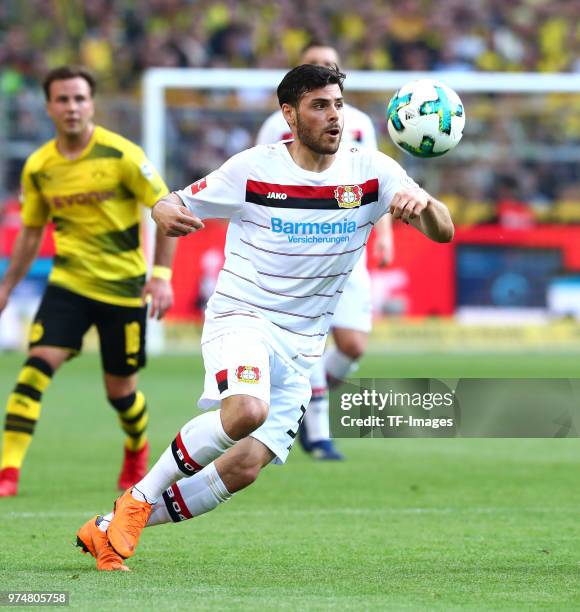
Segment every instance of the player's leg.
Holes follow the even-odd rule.
[[[222,503],[230,499],[234,493],[250,485],[256,480],[261,469],[272,461],[274,454],[262,442],[250,437],[246,437],[231,448],[227,452],[190,478],[183,479],[182,484],[174,483],[168,490],[171,494],[164,493],[163,498],[153,506],[153,511],[144,504],[138,502],[135,507],[148,515],[147,526],[190,519],[210,511]],[[77,544],[83,552],[91,554],[97,560],[97,569],[106,571],[111,570],[129,570],[124,564],[124,560],[111,545],[107,534],[114,514],[93,517],[77,531]]]
[[[142,530],[146,525],[154,505],[168,487],[179,479],[204,473],[203,481],[216,499],[216,504],[227,499],[236,489],[229,491],[213,461],[238,441],[245,438],[265,421],[268,413],[268,404],[257,398],[245,395],[232,395],[223,400],[219,411],[204,414],[191,421],[184,427],[145,477],[132,488],[127,490],[115,503],[114,513],[107,531],[112,546],[122,557],[127,558],[133,554]],[[240,473],[233,468],[233,462],[226,461],[226,475],[231,486],[244,487],[243,478],[251,472],[252,464],[243,465],[248,468]],[[236,458],[240,460],[240,455],[236,453]]]
[[[250,434],[266,420],[270,399],[270,347],[253,332],[227,333],[202,345],[205,370],[204,390],[199,402],[200,407],[204,409],[221,403],[220,410],[203,414],[189,421],[181,430],[146,477],[135,486],[136,491],[142,494],[144,500],[156,500],[169,485],[181,478],[191,476],[213,461],[239,440]]]
[[[304,442],[303,447],[315,457],[324,460],[339,460],[345,457],[335,449],[328,430],[329,416],[328,387],[332,388],[356,370],[359,359],[365,351],[371,326],[371,311],[370,278],[366,265],[366,258],[361,256],[344,287],[343,293],[335,309],[332,325],[335,345],[326,350],[321,362],[314,367],[311,378],[313,391],[311,403],[308,408],[300,434]]]
[[[190,478],[184,478],[167,489],[154,505],[147,526],[170,522],[179,522],[196,516],[212,509],[219,503],[228,499],[232,493],[252,483],[256,478],[260,468],[273,458],[279,463],[284,463],[297,436],[297,432],[303,420],[306,406],[310,396],[310,383],[308,379],[294,370],[275,355],[272,363],[270,394],[271,407],[266,421],[247,438],[239,442],[231,449],[210,466]],[[256,447],[260,442],[262,446],[264,452],[260,454]],[[217,482],[214,469],[220,479],[217,487],[211,483]],[[206,487],[213,486],[214,493],[208,492]]]
[[[146,526],[189,519],[209,511],[230,498],[233,493],[246,487],[256,479],[260,469],[271,461],[274,455],[263,443],[245,436],[244,432],[253,427],[263,419],[256,420],[256,412],[248,414],[250,404],[245,396],[236,395],[226,398],[222,403],[222,409],[204,414],[188,423],[201,447],[195,455],[206,467],[201,466],[188,456],[181,434],[192,443],[185,426],[171,446],[176,451],[173,473],[171,464],[163,454],[146,478],[133,489],[133,495],[128,491],[115,502],[115,512],[88,521],[77,533],[77,545],[97,559],[97,569],[124,569],[118,566],[122,561],[122,556],[111,557],[107,548],[100,545],[102,538],[95,537],[96,529],[106,532],[116,551],[126,558],[132,555],[137,544],[141,530]],[[228,450],[218,443],[219,448],[213,448],[217,440],[212,440],[212,423],[221,427],[221,413],[232,435],[238,435],[243,438]],[[180,483],[175,482],[165,491],[152,489],[152,485],[163,486],[185,476],[185,469],[190,476],[182,479]],[[140,490],[147,490],[151,496],[145,500]],[[242,422],[234,415],[245,413]],[[230,446],[235,441],[228,437],[226,446]],[[118,516],[114,525],[110,525],[114,516]],[[199,471],[189,470],[195,465]],[[91,546],[92,539],[96,544]]]
[[[147,428],[149,417],[145,396],[137,387],[137,371],[146,364],[145,342],[146,308],[131,308],[93,302],[95,321],[100,340],[101,356],[107,399],[117,413],[120,425],[125,434],[123,463],[118,481],[119,489],[124,490],[142,479],[146,473],[149,455],[149,446],[147,436]]]
[[[323,361],[319,360],[312,370],[310,380],[312,394],[300,432],[300,444],[305,451],[311,453],[314,458],[322,460],[340,460],[344,459],[343,455],[337,451],[330,438],[329,423],[329,411],[328,390],[326,380],[326,374]]]
[[[149,417],[145,396],[137,387],[137,374],[125,377],[117,376],[104,372],[104,379],[107,396],[109,402],[117,412],[120,424],[125,434],[124,453],[123,463],[117,483],[120,490],[124,490],[139,481],[147,472],[149,453],[149,446],[147,436],[147,428]]]
[[[261,425],[266,419],[268,412],[268,404],[261,399],[246,395],[232,395],[222,401],[220,410],[205,413],[193,419],[186,424],[147,475],[134,486],[134,497],[153,504],[171,484],[185,477],[191,477],[220,456],[238,441],[246,437]]]
[[[169,487],[154,505],[146,526],[187,520],[213,510],[216,506],[228,500],[236,492],[250,485],[256,480],[261,469],[272,461],[274,454],[261,442],[251,437],[247,437],[237,443],[220,457],[190,478],[185,478]]]
[[[329,388],[333,388],[354,373],[358,368],[358,363],[360,359],[366,351],[368,344],[368,332],[355,329],[340,327],[334,327],[332,331],[333,337],[335,344],[326,351],[323,359],[326,376]]]
[[[191,478],[193,486],[189,494],[197,500],[189,503],[200,514],[202,505],[208,511],[232,495],[221,482],[213,461],[236,442],[224,432],[221,416],[222,409],[202,414],[185,425],[145,478],[115,502],[115,511],[124,516],[121,525],[121,540],[117,537],[116,548],[112,548],[106,534],[114,514],[94,517],[85,523],[77,533],[77,544],[84,551],[96,558],[98,570],[126,570],[123,559],[132,555],[142,529],[146,524],[153,506],[146,500],[155,502],[157,496],[174,481],[184,477],[194,475],[195,481]],[[232,396],[225,400],[225,419],[232,435],[243,434],[240,423],[230,411],[236,413],[249,427],[251,421],[263,407],[259,406],[256,412],[247,401],[243,406],[235,400],[241,396]],[[125,549],[126,539],[123,532],[128,526],[132,537],[131,549]],[[147,491],[148,498],[140,491]],[[115,525],[111,531],[114,535]],[[122,551],[122,557],[117,551]]]
[[[148,517],[146,527],[169,522],[180,522],[211,511],[220,504],[231,498],[232,494],[252,484],[256,479],[261,469],[272,461],[274,454],[262,442],[247,436],[224,454],[191,477],[173,484],[153,508],[141,502],[131,502],[134,511]],[[91,554],[97,560],[97,570],[128,570],[123,559],[109,543],[110,523],[113,517],[113,512],[108,515],[94,517],[85,523],[77,533],[77,543],[85,553]],[[123,508],[116,505],[117,512],[123,512]]]
[[[83,336],[90,324],[83,309],[82,298],[63,289],[49,285],[31,327],[29,349],[29,354],[17,378],[16,385],[7,400],[5,421],[2,439],[2,456],[0,466],[0,497],[12,496],[17,494],[20,472],[42,410],[42,398],[52,379],[54,372],[69,358],[80,351]]]
[[[232,493],[249,485],[255,480],[261,468],[274,458],[279,462],[284,463],[295,439],[305,412],[305,407],[310,397],[310,385],[307,377],[297,372],[272,352],[269,361],[265,366],[240,366],[235,369],[237,382],[232,380],[234,391],[248,384],[254,385],[256,396],[263,394],[266,389],[270,389],[272,402],[276,408],[268,412],[268,417],[262,425],[252,431],[249,439],[244,439],[193,477],[177,485],[177,491],[185,492],[183,518],[188,518],[209,510],[230,497]],[[154,506],[146,501],[138,501],[128,492],[116,501],[114,513],[107,532],[111,545],[123,557],[132,556],[142,530],[150,519]],[[223,422],[232,436],[235,432],[231,424],[237,425],[237,435],[242,435],[257,424],[256,403],[253,410],[248,413],[239,402],[239,396],[230,396],[222,401]],[[164,518],[156,516],[152,524],[174,519],[168,512]],[[229,385],[229,376],[221,387],[225,393]],[[208,351],[204,350],[204,357],[208,363]],[[241,422],[236,415],[244,412]],[[246,340],[250,344],[256,340],[251,337]],[[246,397],[244,404],[252,405]],[[215,379],[223,382],[221,375]],[[270,374],[273,382],[270,386]]]
[[[253,332],[226,334],[202,345],[206,373],[204,392],[200,401],[200,407],[207,407],[221,401],[221,410],[198,416],[185,425],[146,476],[115,503],[115,514],[108,531],[112,546],[124,556],[130,556],[142,529],[145,525],[153,504],[171,484],[184,477],[190,477],[202,470],[237,442],[256,430],[267,419],[270,395],[270,347]],[[131,516],[139,518],[134,521]]]
[[[361,258],[355,266],[345,286],[340,300],[335,310],[332,325],[334,345],[327,349],[323,358],[329,388],[332,388],[355,372],[358,367],[358,362],[367,349],[368,338],[372,325],[371,284],[365,256]]]

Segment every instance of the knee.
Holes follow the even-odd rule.
[[[250,485],[255,482],[262,468],[270,463],[274,457],[274,453],[260,441],[250,437],[246,437],[245,439],[238,443],[223,455],[216,460],[216,467],[228,491],[231,493],[238,491]]]
[[[262,425],[267,418],[268,408],[267,404],[259,399],[248,396],[244,396],[244,399],[238,404],[238,423],[243,427],[249,431],[253,431]]]
[[[58,349],[51,347],[39,346],[41,347],[33,347],[29,352],[27,361],[25,365],[31,365],[51,377],[70,356],[70,352],[63,349]],[[47,374],[46,369],[51,372]]]
[[[108,401],[113,408],[118,412],[122,414],[126,412],[134,405],[137,395],[135,392],[119,397],[113,397],[109,396],[107,397]]]
[[[232,429],[238,434],[247,435],[262,425],[266,419],[268,414],[268,405],[260,399],[249,396],[233,396],[225,401],[226,406],[222,406],[222,420],[227,421]],[[228,429],[224,421],[224,428],[227,433]],[[235,440],[237,436],[232,436]]]
[[[122,377],[114,376],[106,373],[104,377],[105,387],[108,399],[111,401],[129,396],[134,395],[136,391],[137,383],[136,376]]]
[[[339,351],[354,361],[358,360],[363,356],[366,351],[368,343],[366,336],[358,335],[353,335],[343,339],[336,345]]]

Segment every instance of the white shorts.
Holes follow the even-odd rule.
[[[204,410],[214,406],[222,400],[233,395],[243,394],[261,399],[269,405],[268,419],[250,436],[260,441],[276,455],[276,463],[284,463],[296,437],[298,429],[310,400],[311,391],[309,378],[296,371],[273,350],[266,337],[253,330],[241,330],[234,332],[230,331],[201,345],[205,369],[204,391],[198,403],[199,407]]]
[[[343,293],[336,307],[331,326],[341,328],[351,329],[368,333],[372,330],[372,315],[371,284],[370,275],[366,266],[366,256],[363,254],[355,266],[343,289]]]

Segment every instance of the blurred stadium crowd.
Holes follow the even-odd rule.
[[[310,37],[332,40],[336,45],[347,69],[441,70],[580,71],[578,4],[567,0],[472,0],[440,0],[436,2],[421,0],[359,0],[355,5],[347,0],[284,0],[274,3],[267,0],[225,0],[218,2],[207,0],[89,0],[70,2],[55,0],[29,0],[25,2],[7,1],[0,4],[0,28],[4,41],[0,54],[3,93],[34,82],[50,66],[79,60],[97,73],[103,86],[110,89],[126,88],[136,83],[142,71],[151,66],[194,67],[285,67],[295,64],[302,48]]]
[[[142,71],[150,67],[238,67],[283,68],[295,64],[305,43],[312,37],[328,41],[338,48],[345,69],[469,71],[505,71],[580,72],[580,4],[566,0],[396,0],[359,0],[355,4],[346,0],[251,0],[240,2],[233,0],[79,0],[71,3],[64,0],[6,0],[0,4],[0,122],[0,138],[13,144],[0,157],[0,196],[15,190],[22,161],[38,143],[51,137],[51,127],[42,114],[39,81],[49,67],[70,62],[85,64],[97,74],[106,124],[140,140],[139,89]],[[545,96],[535,105],[523,96],[503,96],[498,114],[498,100],[492,95],[464,99],[468,110],[466,142],[452,159],[429,164],[433,170],[445,165],[445,184],[441,186],[466,223],[498,220],[524,227],[539,221],[580,222],[580,179],[578,172],[580,129],[578,96]],[[169,154],[173,174],[168,181],[180,184],[202,175],[234,152],[251,145],[257,127],[274,102],[268,95],[258,105],[259,113],[203,115],[191,108],[191,99],[178,100],[168,119],[175,146]],[[373,117],[381,133],[383,149],[394,155],[384,129],[384,99],[356,99]],[[496,139],[493,149],[481,150],[491,134]],[[195,154],[190,153],[192,140],[197,143]]]

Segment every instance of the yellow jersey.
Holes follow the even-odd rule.
[[[169,191],[166,184],[149,162],[141,148],[117,134],[96,125],[88,145],[80,156],[71,161],[58,152],[55,139],[50,141],[32,153],[25,163],[22,175],[22,222],[27,227],[42,227],[52,220],[54,224],[55,255],[49,282],[95,300],[122,306],[139,306],[146,275],[146,264],[141,242],[141,204],[151,207]]]

